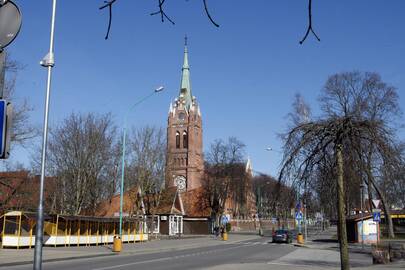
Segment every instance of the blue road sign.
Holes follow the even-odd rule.
[[[373,221],[377,222],[381,222],[381,213],[379,212],[373,212]]]
[[[303,218],[303,214],[300,210],[299,212],[296,212],[295,217],[296,220],[302,220]]]
[[[7,102],[4,100],[0,100],[0,157],[4,156],[6,140],[6,128]]]
[[[228,218],[226,216],[222,216],[221,223],[224,224],[228,223]]]

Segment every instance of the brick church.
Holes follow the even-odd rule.
[[[181,192],[187,192],[202,187],[202,178],[204,167],[202,137],[202,119],[199,105],[196,99],[192,94],[190,75],[190,69],[188,59],[188,51],[186,42],[184,52],[184,60],[183,64],[179,96],[175,100],[170,106],[168,118],[167,137],[167,152],[166,171],[165,184],[166,188],[175,187]]]

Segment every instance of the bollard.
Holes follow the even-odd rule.
[[[115,252],[121,252],[122,248],[122,242],[119,236],[114,236],[113,243],[113,247],[112,251]]]
[[[223,234],[223,241],[227,241],[228,239],[228,234],[229,233],[225,232]]]
[[[304,244],[304,241],[303,234],[299,233],[297,235],[297,243],[300,244]]]

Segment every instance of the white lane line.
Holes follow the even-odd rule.
[[[141,264],[151,263],[156,262],[173,260],[174,259],[179,258],[179,256],[170,256],[172,257],[167,257],[156,259],[147,260],[143,261],[129,263],[125,264],[110,266],[98,268],[94,268],[91,270],[104,270],[115,269],[123,267]],[[241,248],[241,246],[236,246],[228,248],[217,250],[216,251],[216,252],[220,251],[224,251],[239,248]],[[187,255],[189,256],[196,256],[201,254],[201,252],[196,252],[198,253],[193,253]]]
[[[285,263],[271,262],[266,263],[269,265],[289,266],[304,267],[314,268],[312,267],[317,267],[316,265],[312,265],[306,264],[308,265],[303,264],[299,264]],[[333,267],[331,268],[335,268],[337,267]],[[324,267],[323,265],[322,267]]]
[[[130,263],[118,265],[111,266],[99,268],[95,268],[92,270],[103,270],[114,269],[127,266],[135,265],[139,264],[143,264],[153,262],[165,261],[173,259],[175,257],[167,257],[165,258],[155,259],[143,261]]]

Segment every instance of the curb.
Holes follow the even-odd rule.
[[[295,243],[291,244],[296,247],[309,248],[310,248],[310,247],[304,244]]]
[[[115,256],[119,254],[115,253],[110,253],[112,254],[107,253],[105,254],[99,254],[80,256],[75,256],[59,258],[48,259],[42,260],[43,263],[50,262],[55,262],[69,260],[83,259],[100,257],[109,256]],[[31,264],[33,264],[33,260],[31,260],[29,261],[10,262],[8,263],[0,263],[0,267],[15,266]]]

